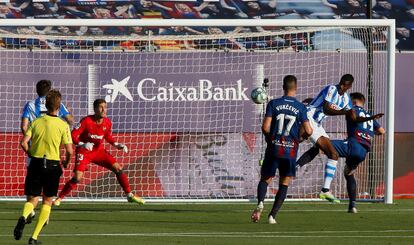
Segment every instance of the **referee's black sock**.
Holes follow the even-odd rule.
[[[257,191],[258,195],[258,205],[261,202],[263,202],[265,198],[267,190],[268,184],[266,181],[262,180],[261,179],[258,185]]]
[[[300,157],[296,163],[297,166],[301,167],[310,162],[319,154],[319,148],[314,146],[313,146]]]
[[[276,195],[274,203],[271,211],[270,214],[270,216],[271,214],[274,218],[281,207],[287,195],[288,187],[287,185],[281,185],[280,183],[279,188],[279,189]]]
[[[349,199],[349,209],[351,209],[354,207],[355,207],[356,200],[356,196],[357,186],[356,181],[354,175],[345,175],[345,177],[347,184],[347,188]]]

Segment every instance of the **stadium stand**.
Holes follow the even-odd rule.
[[[173,18],[177,19],[186,18],[194,19],[201,18],[207,19],[262,18],[300,18],[304,19],[361,18],[366,18],[366,0],[299,0],[295,1],[285,0],[223,0],[211,1],[205,0],[183,1],[161,1],[141,0],[119,1],[52,0],[48,2],[35,2],[24,0],[11,0],[5,3],[0,3],[0,18],[138,18],[161,18],[168,19]],[[215,33],[234,33],[267,31],[262,28],[249,28],[229,29],[216,27],[212,28],[200,28],[176,27],[157,29],[147,29],[139,27],[131,28],[74,28],[64,27],[52,28],[48,27],[44,28],[26,27],[22,28],[4,28],[0,29],[4,33],[10,33],[48,35],[71,35],[76,36],[105,35],[124,36],[122,35],[143,36],[151,34],[162,35],[199,35]],[[374,0],[373,13],[373,18],[393,18],[397,20],[397,49],[404,50],[414,50],[414,0]],[[91,41],[65,40],[55,40],[51,42],[44,40],[5,38],[0,42],[1,47],[12,48],[23,48],[30,47],[51,49],[56,48],[86,48],[99,45]],[[273,41],[265,40],[236,40],[234,44],[227,48],[239,49],[254,46],[260,46],[271,49]],[[113,47],[140,49],[144,46],[141,42],[126,42],[113,42]],[[286,40],[279,36],[277,42],[307,42],[301,37],[293,37],[297,41]],[[198,45],[178,44],[175,48],[193,48]],[[161,50],[165,43],[155,45]],[[170,43],[168,47],[175,46]],[[217,48],[217,44],[211,47]]]

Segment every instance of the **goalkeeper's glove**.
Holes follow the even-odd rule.
[[[86,149],[89,151],[92,151],[93,149],[94,143],[86,142],[88,143],[79,142],[78,146]]]
[[[116,142],[115,144],[114,142],[114,146],[118,149],[121,149],[125,152],[123,153],[128,153],[128,149],[126,145]]]

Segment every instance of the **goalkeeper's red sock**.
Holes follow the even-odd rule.
[[[131,188],[130,187],[127,175],[125,173],[121,172],[122,173],[116,174],[117,179],[125,193],[128,194],[131,192]]]
[[[72,179],[67,182],[64,187],[59,194],[58,198],[62,199],[67,195],[77,186],[78,182],[79,181],[77,181],[72,178]]]

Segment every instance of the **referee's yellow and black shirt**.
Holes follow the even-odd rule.
[[[53,160],[60,161],[60,144],[71,144],[72,142],[71,134],[69,126],[67,123],[57,116],[45,115],[45,116],[38,118],[32,122],[27,131],[25,136],[31,136],[31,145],[29,151],[30,156],[37,158],[41,158],[46,157],[47,160]]]

